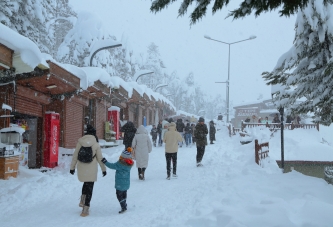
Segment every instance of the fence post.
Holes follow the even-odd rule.
[[[255,141],[255,161],[259,166],[259,151],[260,149],[259,144],[257,138]]]

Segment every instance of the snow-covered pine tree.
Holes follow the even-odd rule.
[[[275,68],[272,72],[263,72],[263,78],[268,81],[267,85],[276,85],[281,88],[275,94],[274,101],[281,107],[287,107],[296,113],[305,113],[312,112],[315,116],[315,120],[329,126],[332,122],[333,114],[333,27],[333,9],[332,5],[328,3],[324,4],[322,0],[310,0],[306,8],[300,11],[297,16],[295,31],[296,31],[294,43],[290,50],[280,57]]]
[[[26,37],[27,37],[33,41],[38,45],[42,52],[48,52],[48,48],[52,45],[51,44],[52,37],[49,37],[47,27],[45,26],[48,22],[49,14],[54,12],[54,5],[53,1],[48,3],[46,0],[20,0],[10,1],[6,0],[1,2],[0,12],[1,22],[2,23]]]
[[[62,62],[75,65],[81,67],[90,65],[90,56],[91,52],[90,48],[94,41],[98,42],[99,40],[110,39],[115,41],[117,39],[109,33],[102,21],[97,15],[92,14],[88,12],[81,12],[78,16],[78,18],[74,26],[67,34],[59,48],[57,54],[57,59]],[[112,75],[113,75],[112,61],[111,54],[114,53],[114,49],[109,50],[102,50],[97,53],[94,57],[93,62],[93,66],[103,68]]]
[[[147,56],[145,61],[143,65],[139,66],[140,70],[150,70],[154,72],[154,74],[150,74],[146,76],[144,76],[140,78],[141,84],[146,84],[149,88],[153,89],[158,85],[163,83],[163,69],[164,65],[162,60],[160,54],[158,47],[155,43],[152,42],[148,47],[147,52]]]

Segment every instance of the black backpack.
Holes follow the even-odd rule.
[[[82,145],[78,153],[78,159],[79,161],[84,163],[88,163],[93,162],[91,161],[95,158],[96,154],[93,156],[92,153],[93,155],[92,147],[84,147]]]

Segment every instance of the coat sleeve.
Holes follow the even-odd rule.
[[[81,146],[78,142],[75,149],[75,150],[72,157],[72,161],[70,166],[70,170],[75,170],[77,162],[78,154],[78,152],[81,147]]]
[[[147,142],[149,154],[152,150],[152,143],[148,135],[147,137]]]
[[[178,133],[178,137],[177,138],[178,142],[182,142],[184,140],[180,133]]]
[[[106,171],[105,165],[104,164],[101,160],[103,159],[103,156],[102,155],[100,146],[98,145],[96,152],[96,157],[97,161],[99,164],[102,171],[102,172]]]
[[[107,162],[106,161],[105,166],[111,169],[118,170],[118,166],[117,163],[111,163]]]

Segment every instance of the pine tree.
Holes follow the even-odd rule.
[[[280,88],[276,93],[274,99],[279,107],[290,107],[291,111],[299,114],[311,112],[315,114],[315,120],[327,125],[331,124],[333,116],[333,57],[333,18],[332,16],[333,8],[331,4],[323,4],[323,0],[311,0],[306,8],[298,13],[295,30],[296,31],[294,44],[290,50],[280,57],[276,66],[272,72],[263,72],[263,78],[268,81],[268,85],[275,85]]]
[[[283,7],[279,12],[281,16],[289,16],[296,13],[300,9],[304,9],[311,0],[243,0],[238,8],[230,12],[228,16],[233,17],[233,19],[243,18],[253,12],[258,16],[262,13],[271,11]],[[227,6],[231,0],[180,0],[182,2],[180,7],[178,11],[179,16],[184,16],[187,12],[189,6],[195,1],[195,6],[193,11],[190,16],[191,20],[191,24],[194,24],[204,17],[206,14],[207,8],[213,1],[214,3],[212,9],[213,14]],[[155,13],[156,13],[166,8],[172,3],[176,2],[178,0],[153,0],[150,10]],[[332,0],[323,0],[325,4],[333,2]]]

